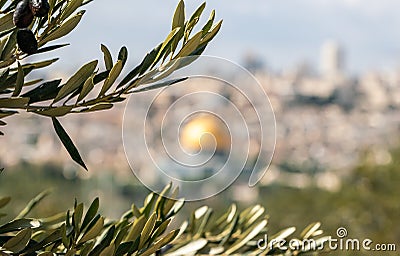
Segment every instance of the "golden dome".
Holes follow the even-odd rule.
[[[196,153],[202,150],[209,151],[218,151],[220,152],[229,151],[231,142],[230,135],[229,131],[224,122],[215,116],[210,114],[201,114],[194,117],[184,125],[181,131],[180,136],[180,141],[183,148],[188,151],[192,153]]]

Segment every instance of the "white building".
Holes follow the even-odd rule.
[[[321,52],[321,58],[320,65],[321,73],[323,76],[328,78],[333,77],[341,76],[343,74],[345,62],[345,55],[343,50],[341,46],[336,42],[331,40],[326,42],[322,45]]]

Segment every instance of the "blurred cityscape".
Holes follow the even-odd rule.
[[[333,41],[328,41],[321,48],[321,60],[319,69],[303,64],[294,69],[277,72],[268,69],[256,55],[249,55],[245,57],[242,64],[255,75],[268,95],[275,113],[276,121],[277,139],[274,157],[268,172],[262,180],[262,186],[276,183],[298,188],[302,188],[313,184],[330,191],[338,191],[341,187],[341,182],[351,168],[355,167],[366,149],[372,149],[377,163],[386,164],[392,161],[389,150],[399,145],[400,115],[400,71],[393,70],[390,74],[385,73],[367,72],[355,77],[346,73],[346,53],[344,47]],[[80,150],[90,169],[97,174],[111,171],[125,181],[130,181],[125,177],[132,176],[126,159],[121,136],[124,106],[120,104],[110,111],[84,115],[73,115],[60,119]],[[70,159],[53,131],[49,119],[22,113],[17,117],[7,119],[9,125],[4,128],[5,135],[1,140],[3,145],[0,149],[0,165],[5,167],[16,165],[22,161],[37,164],[52,162],[62,165],[64,176],[76,175],[88,178],[91,174],[81,172]],[[244,201],[257,200],[257,193],[242,193],[248,188],[239,181],[236,185],[237,191],[233,193],[235,200]],[[146,106],[150,98],[143,92],[135,103],[138,107],[138,111],[144,111],[139,106]],[[228,91],[220,91],[237,104],[241,103]],[[150,122],[159,124],[161,115],[150,115]],[[170,94],[170,98],[163,98],[160,104],[167,104],[173,101],[175,96]],[[149,167],[144,166],[142,171],[147,172]]]

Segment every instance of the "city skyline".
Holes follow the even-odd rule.
[[[224,23],[220,34],[205,53],[229,59],[239,63],[243,56],[249,52],[259,56],[274,70],[282,70],[291,68],[304,61],[308,62],[315,66],[319,63],[320,46],[327,40],[335,40],[347,50],[347,69],[351,74],[375,70],[381,71],[396,70],[400,65],[400,34],[394,30],[400,23],[400,19],[396,12],[400,6],[395,0],[387,0],[376,3],[372,1],[345,0],[333,1],[300,0],[296,1],[266,1],[256,0],[246,6],[238,1],[228,1],[208,2],[205,12],[216,9],[217,19],[224,19]],[[130,51],[129,65],[133,66],[144,56],[146,52],[163,40],[170,28],[171,16],[177,1],[159,2],[152,0],[144,2],[120,0],[117,5],[111,5],[106,0],[95,0],[85,15],[83,23],[69,36],[61,41],[72,43],[69,47],[62,49],[57,53],[65,61],[55,64],[54,69],[68,71],[65,66],[76,67],[88,60],[101,57],[100,43],[107,44],[115,55],[122,45],[126,45]],[[186,2],[188,16],[200,3]]]

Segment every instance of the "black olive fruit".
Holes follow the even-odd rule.
[[[28,54],[32,54],[36,53],[38,48],[38,44],[36,39],[33,33],[30,29],[21,29],[17,31],[17,44],[21,51]]]
[[[50,6],[47,0],[30,0],[29,6],[34,16],[39,17],[43,17],[47,15],[49,11],[50,7]]]
[[[15,26],[19,28],[25,28],[29,26],[32,23],[34,16],[29,6],[29,0],[21,0],[17,5],[14,12],[13,17],[13,21]]]

